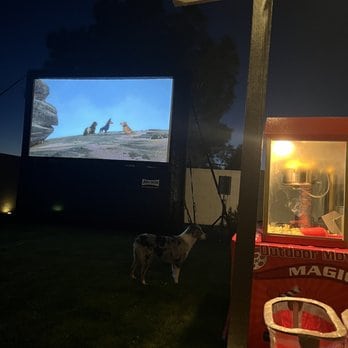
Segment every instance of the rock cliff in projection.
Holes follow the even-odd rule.
[[[52,105],[46,102],[46,99],[49,94],[49,87],[41,80],[37,80],[35,83],[32,116],[32,124],[31,131],[30,146],[42,143],[53,131],[55,129],[51,126],[58,125],[58,119],[57,112],[56,108]]]

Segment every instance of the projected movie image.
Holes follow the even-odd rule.
[[[169,78],[98,79],[45,79],[35,79],[32,108],[29,156],[46,157],[81,158],[162,162],[168,162],[172,99],[173,80]]]

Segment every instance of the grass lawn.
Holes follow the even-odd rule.
[[[229,301],[229,284],[230,256],[229,241],[226,236],[222,238],[220,232],[210,231],[207,240],[198,242],[192,250],[182,269],[180,284],[174,285],[170,277],[170,266],[155,261],[147,276],[149,286],[143,286],[129,277],[129,271],[132,259],[132,241],[135,234],[110,229],[82,228],[64,226],[0,224],[0,347],[46,347],[123,347],[181,347],[225,347],[225,342],[221,339]]]

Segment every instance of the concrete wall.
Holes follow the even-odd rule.
[[[213,176],[210,169],[192,168],[192,181],[191,178],[190,168],[186,170],[185,190],[185,201],[191,217],[193,220],[193,200],[195,201],[196,218],[196,222],[203,225],[211,225],[221,216],[222,208],[220,197],[215,186]],[[219,176],[231,176],[231,194],[226,196],[225,197],[226,209],[231,208],[233,212],[238,206],[241,172],[238,170],[214,170],[215,176],[218,183],[219,181]],[[263,190],[263,172],[260,173],[260,183],[257,220],[262,220]],[[185,210],[185,222],[189,222],[188,215]],[[193,199],[192,196],[191,181],[193,188]]]

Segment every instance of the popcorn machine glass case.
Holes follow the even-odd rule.
[[[347,160],[348,118],[340,117],[309,117],[303,118],[269,117],[266,122],[264,135],[266,147],[266,159],[264,201],[264,232],[263,239],[267,241],[282,242],[329,247],[348,247],[347,204]]]

